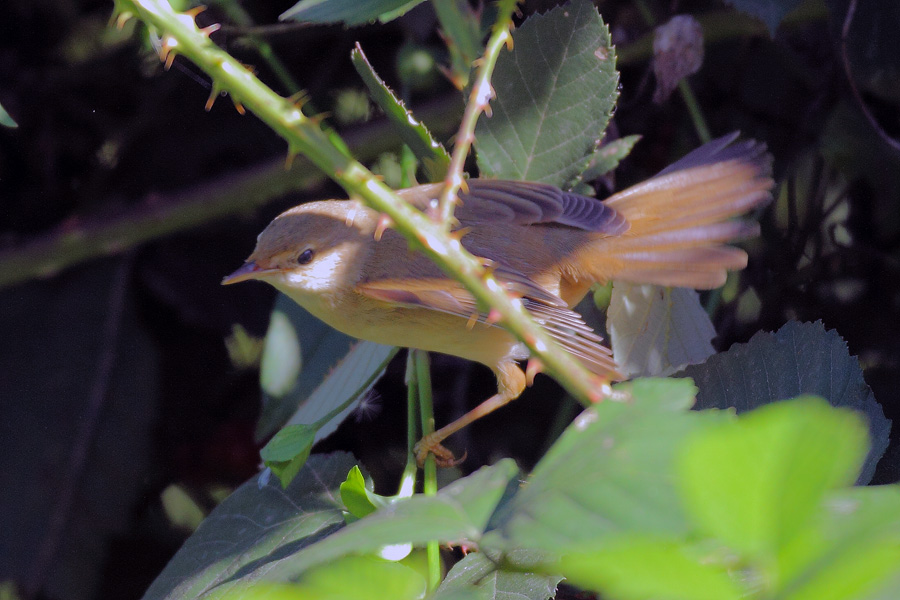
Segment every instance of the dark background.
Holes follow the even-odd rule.
[[[138,598],[190,531],[172,524],[160,494],[175,483],[204,510],[257,471],[259,446],[252,437],[260,401],[257,370],[234,364],[224,342],[238,323],[256,337],[264,334],[275,291],[257,283],[222,289],[218,282],[248,255],[258,232],[281,210],[307,199],[341,196],[337,187],[297,166],[284,171],[285,143],[253,116],[240,116],[226,97],[205,112],[209,79],[181,57],[166,73],[140,31],[108,29],[111,3],[105,0],[5,0],[0,7],[0,102],[20,127],[0,130],[0,282],[0,410],[0,580],[13,580],[25,598]],[[843,336],[888,417],[897,420],[900,350],[900,151],[890,141],[900,136],[900,37],[900,9],[892,3],[861,3],[851,28],[846,53],[859,97],[850,89],[840,39],[848,2],[807,3],[771,36],[762,24],[717,2],[659,2],[647,3],[660,22],[677,12],[711,16],[704,68],[690,79],[714,136],[737,129],[770,145],[781,198],[762,216],[763,237],[748,244],[751,264],[715,313],[719,350],[747,340],[758,330],[776,330],[788,320],[820,321]],[[263,33],[317,109],[336,113],[341,90],[363,88],[347,59],[358,40],[381,75],[406,97],[440,139],[447,140],[458,122],[459,94],[439,75],[417,88],[397,77],[397,49],[411,43],[446,62],[429,5],[389,24],[366,27],[276,27]],[[616,189],[641,180],[700,143],[678,94],[659,106],[652,102],[654,79],[639,40],[650,31],[633,3],[609,0],[598,5],[622,54],[622,92],[610,135],[642,134],[644,138],[614,176]],[[452,446],[469,453],[464,472],[502,456],[515,456],[527,469],[577,410],[545,376],[521,400],[454,437]],[[398,356],[362,413],[316,450],[351,449],[374,476],[380,490],[391,494],[405,455],[404,355]],[[494,392],[488,370],[436,355],[432,358],[439,425]],[[288,93],[246,41],[246,29],[231,24],[212,38],[249,64],[280,93]],[[372,161],[385,137],[376,116],[370,124],[334,124]],[[245,3],[255,24],[272,26],[291,1]],[[225,204],[227,192],[268,175],[287,181],[276,194],[261,189]],[[900,480],[900,447],[894,442],[878,466],[876,484]],[[199,23],[231,22],[215,5]],[[553,4],[529,2],[520,7],[524,16]],[[84,247],[102,258],[78,259]],[[873,113],[874,125],[862,115],[862,104]]]

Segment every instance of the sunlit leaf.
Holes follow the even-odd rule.
[[[479,119],[476,130],[476,144],[478,163],[482,175],[498,178],[539,181],[560,186],[567,186],[585,169],[606,127],[617,96],[618,75],[615,69],[615,52],[610,43],[608,30],[592,3],[587,0],[575,0],[566,5],[529,18],[514,33],[514,50],[500,54],[492,81],[497,96],[491,103],[493,117]]]
[[[435,595],[434,600],[450,600],[454,594],[468,590],[478,592],[478,598],[485,600],[546,600],[555,596],[557,586],[562,578],[561,576],[539,574],[515,569],[515,561],[523,551],[518,551],[509,556],[504,556],[504,561],[499,563],[491,559],[482,552],[470,553],[450,570]]]

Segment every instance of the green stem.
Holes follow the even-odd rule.
[[[712,137],[704,116],[695,95],[692,90],[686,79],[682,79],[678,85],[681,94],[690,115],[699,139],[704,143],[711,141]]]
[[[489,102],[495,95],[490,81],[501,49],[512,42],[510,30],[512,26],[512,13],[516,4],[515,0],[501,0],[498,7],[498,16],[476,74],[459,129],[454,142],[454,147],[440,200],[440,220],[446,231],[450,231],[452,225],[454,208],[458,200],[458,193],[464,183],[463,172],[465,162],[475,138],[474,134],[477,120],[481,113],[489,109]]]
[[[120,20],[128,15],[137,16],[163,33],[163,59],[171,52],[177,52],[190,58],[211,77],[217,89],[226,91],[287,140],[290,154],[303,154],[355,197],[373,209],[387,215],[398,231],[442,269],[463,284],[481,306],[493,308],[500,317],[500,324],[524,342],[557,381],[584,404],[613,395],[609,382],[596,378],[572,355],[561,350],[548,334],[531,317],[520,300],[510,297],[505,289],[480,260],[465,250],[457,237],[448,235],[443,224],[437,223],[405,202],[366,168],[351,157],[348,150],[336,134],[323,131],[318,122],[307,117],[288,99],[280,97],[263,84],[236,60],[213,44],[188,15],[176,14],[165,0],[116,0]]]
[[[418,349],[410,351],[415,368],[415,377],[419,403],[419,412],[423,437],[433,434],[435,429],[429,359],[427,352]],[[426,544],[428,583],[429,592],[435,590],[440,583],[441,573],[441,565],[438,541],[431,541]],[[423,470],[424,479],[423,484],[423,492],[425,496],[436,496],[438,487],[437,482],[436,460],[434,455],[429,453],[426,458]]]
[[[409,350],[407,356],[407,360],[405,376],[405,382],[407,386],[407,460],[401,478],[400,488],[398,493],[398,497],[410,497],[414,494],[416,476],[418,469],[414,451],[414,447],[419,436],[419,430],[417,421],[419,398],[419,392],[418,379],[415,366],[415,357],[413,351]]]

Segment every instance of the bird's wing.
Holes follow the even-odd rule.
[[[597,199],[563,191],[552,185],[533,182],[481,179],[467,180],[467,190],[458,194],[461,201],[454,214],[461,223],[506,223],[523,225],[556,223],[588,231],[618,235],[628,229],[627,221],[616,211]],[[424,210],[435,203],[443,188],[443,184],[429,184],[397,192]]]
[[[602,338],[591,329],[576,312],[572,311],[558,298],[521,274],[515,277],[508,269],[499,269],[493,273],[508,290],[521,297],[525,308],[550,336],[568,352],[579,359],[592,372],[611,379],[622,379],[610,352],[602,343]],[[480,311],[474,298],[463,286],[454,280],[443,277],[410,279],[398,278],[364,282],[357,285],[358,292],[372,298],[395,304],[444,312],[477,322],[488,323],[486,315]]]

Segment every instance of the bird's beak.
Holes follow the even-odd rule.
[[[257,279],[262,275],[274,272],[274,269],[265,269],[256,264],[254,261],[249,261],[231,274],[222,279],[221,285],[228,285],[253,279]]]

